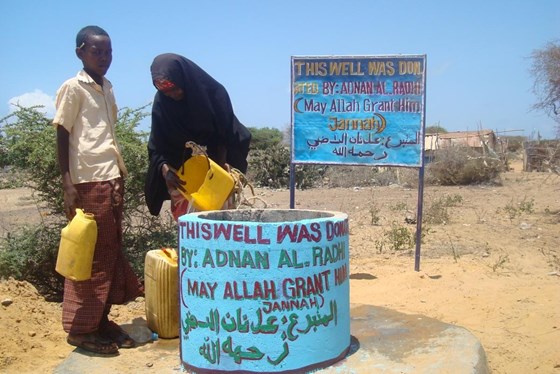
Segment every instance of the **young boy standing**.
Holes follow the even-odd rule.
[[[119,348],[130,348],[135,346],[135,341],[119,326],[107,318],[112,304],[123,304],[134,299],[142,294],[142,287],[122,251],[122,223],[124,184],[123,178],[127,173],[115,136],[117,109],[111,83],[104,77],[112,62],[111,38],[101,27],[87,26],[80,30],[76,38],[76,55],[82,61],[83,69],[74,77],[63,83],[57,93],[56,102],[57,109],[53,122],[57,132],[58,161],[62,177],[65,213],[70,220],[75,214],[75,208],[82,208],[85,212],[94,214],[98,229],[91,279],[84,281],[65,280],[62,321],[64,330],[68,333],[67,343],[98,354],[116,354]]]

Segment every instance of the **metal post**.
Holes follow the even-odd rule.
[[[293,162],[291,162],[290,165],[290,209],[294,209],[295,205],[295,166]]]
[[[421,166],[419,170],[418,194],[417,213],[417,219],[416,240],[415,263],[415,271],[420,271],[420,263],[421,243],[422,235],[423,199],[424,177],[424,166]]]

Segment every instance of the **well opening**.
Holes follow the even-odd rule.
[[[229,221],[252,222],[272,223],[279,222],[295,222],[305,220],[313,219],[330,218],[335,216],[336,212],[304,210],[274,210],[254,209],[252,210],[228,210],[199,213],[199,218],[216,221]]]

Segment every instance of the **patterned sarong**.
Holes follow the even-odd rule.
[[[77,281],[65,280],[62,319],[63,327],[66,332],[74,334],[90,333],[97,330],[102,317],[109,311],[112,304],[123,304],[134,299],[142,294],[142,287],[124,254],[122,248],[122,225],[124,181],[120,178],[113,181],[84,183],[76,185],[82,204],[82,209],[87,213],[93,213],[97,224],[98,234],[95,250],[92,269],[92,278],[85,281]]]

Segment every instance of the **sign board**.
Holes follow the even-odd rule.
[[[292,163],[303,163],[365,165],[419,167],[423,165],[422,152],[423,148],[425,101],[426,55],[395,55],[391,56],[358,56],[292,57]]]

